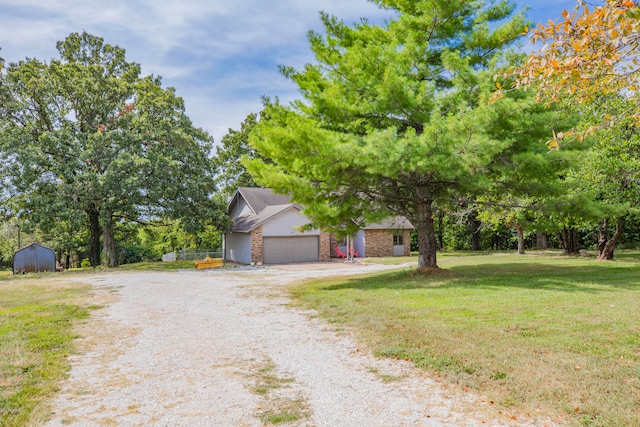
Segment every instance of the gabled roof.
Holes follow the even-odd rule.
[[[241,197],[248,206],[251,212],[235,219],[232,231],[241,232],[249,232],[265,222],[291,209],[303,210],[301,206],[290,202],[290,196],[275,194],[272,189],[242,187],[237,190],[228,206],[228,211],[231,212],[233,208]]]
[[[271,219],[291,209],[303,210],[303,206],[290,202],[290,195],[282,195],[274,193],[272,189],[266,188],[258,188],[240,187],[233,196],[228,206],[228,212],[231,212],[241,198],[245,201],[251,212],[243,215],[235,219],[232,227],[232,231],[245,233],[251,231]],[[398,216],[396,217],[391,217],[378,223],[370,224],[364,227],[364,229],[413,229],[412,224],[404,217]]]
[[[408,219],[402,216],[398,216],[394,217],[391,217],[381,221],[382,222],[370,224],[364,227],[365,231],[367,229],[414,229],[414,226],[410,223]]]
[[[237,190],[242,196],[254,214],[258,214],[266,208],[270,206],[291,204],[290,197],[289,195],[283,195],[274,193],[272,189],[266,188],[256,188],[242,187]]]
[[[249,232],[269,220],[291,209],[295,209],[299,210],[298,206],[294,204],[269,206],[262,210],[258,215],[250,214],[241,216],[236,219],[232,228],[232,231],[241,232]]]

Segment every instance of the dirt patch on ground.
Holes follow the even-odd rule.
[[[73,368],[53,406],[54,413],[47,426],[87,425],[258,426],[269,424],[307,426],[427,426],[496,425],[495,420],[487,419],[483,402],[472,394],[458,395],[445,384],[404,362],[373,357],[367,349],[359,347],[348,334],[339,335],[313,313],[290,308],[283,285],[315,277],[362,274],[398,267],[333,263],[301,265],[223,270],[132,273],[105,273],[78,279],[92,284],[97,295],[116,299],[94,313],[93,320],[82,329],[81,354],[73,358]]]

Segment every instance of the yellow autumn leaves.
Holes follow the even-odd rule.
[[[512,78],[511,88],[532,88],[536,90],[538,102],[550,103],[568,99],[577,104],[589,103],[599,96],[610,94],[621,95],[628,98],[638,98],[637,91],[640,75],[640,4],[635,1],[605,0],[603,4],[593,9],[584,1],[579,1],[574,12],[565,10],[558,22],[551,20],[529,31],[531,41],[544,46],[532,53],[521,67],[510,70],[501,76],[496,76],[497,98],[505,89],[505,83],[499,80],[506,78]],[[617,117],[604,117],[602,126],[556,134],[548,144],[551,149],[559,148],[561,140],[571,137],[581,141],[587,136],[619,118],[633,117],[640,121],[640,102],[635,102],[636,108],[625,112]]]

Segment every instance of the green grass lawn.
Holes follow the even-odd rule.
[[[72,351],[72,341],[76,336],[73,331],[74,322],[87,316],[87,309],[83,307],[82,302],[87,294],[89,287],[81,284],[67,282],[58,274],[16,276],[0,275],[0,426],[20,426],[40,424],[47,417],[47,407],[43,402],[58,389],[58,381],[64,378],[70,366],[66,358]]]
[[[291,290],[301,305],[318,309],[330,322],[357,330],[361,338],[379,355],[410,360],[420,367],[437,373],[461,387],[474,389],[505,410],[537,417],[551,416],[557,421],[590,426],[637,425],[640,414],[640,264],[636,253],[618,255],[626,261],[602,262],[587,258],[571,258],[538,253],[526,256],[508,255],[441,257],[438,264],[445,270],[439,274],[423,275],[409,269],[362,278],[340,279],[300,285]]]
[[[370,264],[397,265],[412,263],[417,263],[418,259],[417,252],[412,252],[410,256],[398,256],[376,257],[369,257],[358,259],[358,261]],[[438,252],[438,259],[453,257],[461,257],[480,256],[500,254],[513,254],[513,251],[507,252],[483,251],[444,251],[442,252]],[[559,254],[559,251],[555,252]]]

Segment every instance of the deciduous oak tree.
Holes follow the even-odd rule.
[[[189,226],[196,227],[204,221],[222,220],[223,212],[210,198],[214,190],[211,138],[202,130],[194,127],[184,110],[184,104],[172,88],[162,88],[160,77],[141,76],[139,64],[126,61],[124,49],[104,43],[102,38],[84,32],[72,34],[57,44],[60,58],[45,62],[30,58],[10,65],[2,75],[2,93],[6,100],[0,108],[0,152],[5,180],[23,200],[23,208],[35,214],[57,218],[82,213],[90,236],[90,261],[94,266],[100,263],[100,241],[101,233],[106,265],[117,265],[114,231],[118,223],[127,221],[152,222],[164,218],[180,218]]]
[[[580,142],[588,135],[616,120],[632,117],[640,121],[640,100],[638,93],[640,78],[640,7],[638,1],[626,0],[606,0],[595,3],[580,0],[574,12],[565,10],[558,22],[551,20],[531,30],[531,42],[543,44],[541,49],[533,52],[524,65],[502,76],[515,76],[512,88],[534,87],[540,101],[547,103],[570,99],[572,103],[587,104],[604,95],[622,95],[632,101],[629,108],[620,112],[603,112],[601,121],[586,128],[568,132],[555,133],[549,143],[550,148],[558,148],[563,139],[576,139]],[[503,87],[499,79],[496,85]]]
[[[615,249],[623,234],[626,223],[637,217],[640,212],[640,134],[637,123],[633,119],[621,117],[599,132],[593,140],[591,149],[586,152],[575,172],[574,180],[579,184],[583,192],[593,194],[593,203],[605,204],[605,208],[599,217],[598,258],[604,260],[613,259]],[[605,110],[617,115],[634,107],[633,102],[623,96],[610,95],[599,98],[582,111],[587,123],[595,123]],[[595,116],[588,121],[589,116]]]
[[[215,163],[217,168],[218,178],[218,182],[221,188],[221,193],[228,199],[233,195],[237,188],[242,187],[255,187],[256,185],[253,178],[246,169],[241,161],[243,157],[251,159],[259,156],[249,143],[249,136],[251,132],[256,125],[258,120],[258,115],[251,113],[245,119],[241,125],[240,130],[229,129],[227,134],[222,137],[220,146],[216,147],[216,152]]]

